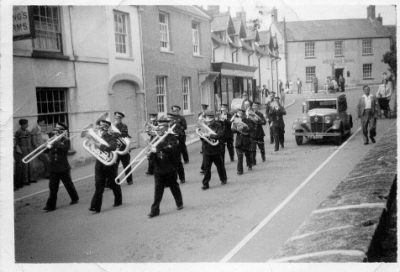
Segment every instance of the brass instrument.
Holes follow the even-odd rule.
[[[85,150],[86,150],[103,164],[109,166],[115,163],[117,159],[118,156],[116,151],[106,152],[108,151],[101,151],[99,147],[100,145],[104,145],[109,146],[109,144],[103,139],[98,135],[97,131],[93,128],[93,124],[89,125],[89,126],[82,130],[81,137],[87,138],[83,141],[83,146]]]
[[[168,129],[164,134],[163,136],[156,135],[150,142],[135,158],[131,160],[128,166],[122,170],[120,174],[115,178],[115,183],[119,185],[120,185],[126,180],[128,176],[132,174],[147,157],[147,156],[151,151],[152,149],[157,147],[169,134],[175,134],[174,131],[173,131],[176,125],[175,124],[168,128]],[[119,180],[124,173],[125,177],[123,179]],[[127,170],[131,167],[131,170],[127,173],[126,174]]]
[[[55,135],[49,139],[44,143],[39,146],[30,153],[23,158],[22,161],[22,162],[26,164],[30,162],[44,152],[48,147],[53,145],[56,142],[64,137],[66,137],[68,133],[68,132],[66,129],[62,134],[58,135]]]
[[[116,126],[112,124],[111,126],[111,130],[115,133],[118,134],[117,139],[117,154],[122,155],[127,154],[129,151],[129,147],[130,141],[129,137],[122,137],[121,132]]]
[[[252,109],[248,108],[246,111],[246,117],[254,122],[257,122],[261,120],[261,119]]]
[[[211,135],[216,135],[216,134],[210,127],[206,125],[204,121],[200,121],[202,122],[198,122],[199,127],[196,128],[196,134],[201,138],[211,145],[214,146],[215,146],[219,144],[219,140],[212,139],[208,136]]]

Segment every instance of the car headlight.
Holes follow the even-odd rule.
[[[325,116],[324,121],[326,123],[330,123],[332,121],[330,116]]]
[[[308,117],[304,116],[302,119],[302,123],[307,123],[308,121]]]

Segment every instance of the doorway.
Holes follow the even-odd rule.
[[[335,79],[337,83],[339,78],[341,76],[343,77],[344,75],[343,74],[344,68],[336,68],[335,71]]]

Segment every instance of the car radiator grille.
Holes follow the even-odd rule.
[[[314,132],[323,132],[324,130],[324,123],[320,122],[311,122],[311,131]]]

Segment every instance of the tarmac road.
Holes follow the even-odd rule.
[[[316,206],[328,195],[339,182],[368,151],[373,145],[363,146],[361,133],[356,133],[359,123],[356,119],[355,110],[356,100],[361,94],[361,90],[347,91],[348,103],[354,121],[353,136],[342,148],[330,143],[306,143],[302,146],[297,146],[291,133],[291,127],[294,119],[301,114],[301,103],[305,95],[287,95],[286,101],[291,96],[296,97],[296,104],[288,109],[288,114],[285,118],[286,126],[286,140],[284,149],[275,153],[267,135],[266,139],[267,161],[262,164],[258,153],[258,163],[251,172],[245,171],[242,176],[236,176],[236,162],[226,162],[228,185],[221,185],[214,165],[209,190],[205,191],[200,190],[202,177],[199,173],[201,161],[199,143],[188,146],[190,163],[185,166],[187,182],[181,186],[185,209],[177,211],[170,190],[166,189],[162,203],[160,216],[150,219],[146,217],[153,199],[154,182],[153,177],[144,175],[147,165],[143,164],[134,176],[134,186],[123,185],[123,205],[113,209],[113,196],[110,190],[105,190],[101,214],[93,214],[87,210],[94,190],[93,176],[76,183],[80,201],[77,205],[69,206],[69,199],[64,188],[60,188],[57,211],[47,213],[42,211],[48,193],[38,194],[15,202],[15,247],[16,261],[24,263],[95,262],[128,262],[132,263],[157,262],[266,262],[290,236]],[[390,126],[396,123],[394,119],[378,120],[378,141],[383,132]],[[335,156],[312,178],[308,177],[336,151]],[[93,174],[93,169],[89,169],[82,176]],[[271,218],[265,225],[261,224],[267,217]],[[308,179],[310,180],[302,188],[298,189]],[[260,228],[255,234],[251,232]]]

